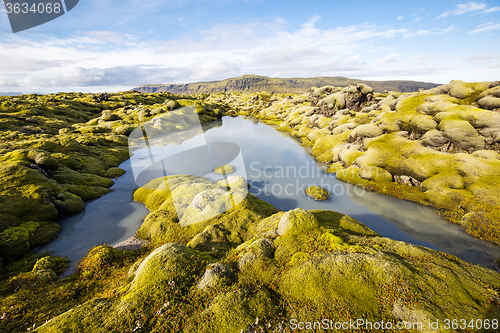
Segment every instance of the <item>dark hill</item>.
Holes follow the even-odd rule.
[[[303,78],[271,78],[263,76],[251,75],[247,75],[240,77],[227,79],[220,81],[214,81],[200,82],[185,84],[148,84],[137,86],[134,90],[146,93],[152,93],[169,92],[175,94],[194,94],[201,93],[230,92],[244,92],[248,93],[266,91],[273,93],[304,93],[311,87],[321,87],[327,85],[342,86],[346,86],[353,82],[364,83],[374,88],[376,92],[390,91],[407,92],[418,91],[419,88],[428,89],[438,86],[438,84],[424,82],[395,80],[391,81],[369,81],[354,79],[343,77],[325,77]]]

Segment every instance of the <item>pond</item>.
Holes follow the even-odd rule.
[[[160,157],[196,147],[203,143],[227,142],[237,145],[241,151],[240,158],[231,163],[236,169],[235,175],[246,176],[252,194],[282,210],[288,210],[298,207],[305,209],[324,209],[337,211],[351,216],[383,236],[447,252],[471,263],[493,268],[492,260],[500,257],[500,247],[490,243],[478,240],[467,234],[457,225],[451,224],[440,217],[437,210],[411,202],[367,191],[337,180],[333,174],[327,174],[322,171],[327,165],[316,162],[308,149],[301,146],[286,133],[280,132],[273,127],[245,117],[224,117],[221,121],[205,124],[200,131],[192,131],[174,145],[170,144],[162,147],[155,146],[136,150],[131,158],[120,166],[128,172],[117,179],[110,193],[86,205],[85,210],[79,214],[60,221],[62,230],[56,240],[36,251],[54,251],[54,255],[67,256],[74,264],[92,247],[105,243],[112,245],[120,242],[131,236],[138,228],[148,211],[144,206],[131,200],[133,191],[149,179],[135,179],[132,167],[146,168],[145,155]],[[305,195],[304,190],[313,184],[330,190],[330,197],[325,201],[319,202]],[[210,174],[206,177],[213,180],[214,174]]]

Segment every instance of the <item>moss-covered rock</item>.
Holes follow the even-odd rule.
[[[269,239],[263,238],[247,242],[250,244],[245,243],[240,246],[239,249],[243,249],[243,252],[239,254],[238,266],[241,270],[249,268],[247,267],[255,266],[259,265],[263,260],[272,258],[274,253],[274,245]]]
[[[50,270],[54,271],[57,274],[61,274],[68,268],[70,260],[60,257],[46,256],[39,259],[38,259],[33,268],[33,272],[37,271]]]
[[[318,221],[314,215],[300,208],[296,208],[285,213],[281,218],[277,230],[279,235],[297,235],[313,229],[317,228],[319,225]]]
[[[472,125],[468,121],[460,120],[444,120],[440,122],[438,129],[444,132],[447,137],[460,148],[465,148],[482,149],[485,145],[485,141],[483,137],[479,135]]]
[[[380,167],[372,166],[365,165],[360,168],[359,173],[359,177],[363,178],[364,179],[371,180],[382,183],[387,182],[391,182],[393,181],[393,177],[388,171]]]
[[[222,249],[226,250],[229,244],[229,241],[227,237],[231,234],[230,231],[226,230],[222,227],[218,225],[209,225],[200,233],[193,237],[193,238],[187,245],[192,248],[196,249],[200,249],[209,251],[213,249]]]
[[[231,284],[234,280],[234,273],[232,268],[229,264],[217,263],[208,266],[208,268],[203,275],[196,287],[202,290],[206,290],[222,285],[227,285]]]
[[[109,178],[117,178],[125,174],[126,172],[126,171],[120,168],[116,167],[111,167],[113,168],[109,168],[105,173],[105,176]]]
[[[110,267],[115,263],[120,262],[123,258],[125,252],[121,250],[115,249],[109,246],[104,245],[100,245],[91,249],[89,252],[82,260],[79,264],[78,269],[83,275],[88,276],[94,274],[98,274],[104,271]]]
[[[178,185],[193,189],[193,184],[200,184],[196,186],[214,186],[214,184],[204,179],[192,176],[176,176],[168,178],[168,188],[163,178],[151,181],[134,192],[134,200],[145,203],[152,213],[145,220],[138,232],[141,237],[149,239],[154,243],[161,242],[188,242],[210,225],[218,224],[220,228],[230,231],[228,239],[231,243],[240,243],[251,238],[258,221],[277,212],[273,206],[258,199],[249,193],[246,193],[242,201],[219,216],[210,216],[205,220],[183,226],[179,223],[178,212],[174,203],[170,190]],[[186,199],[187,205],[191,205],[200,188],[192,192],[192,199]],[[220,185],[215,184],[215,189],[220,189]],[[227,191],[223,193],[232,193]]]
[[[250,290],[247,288],[241,288],[234,291],[225,293],[217,297],[209,308],[202,321],[198,329],[199,332],[213,332],[230,333],[245,330],[255,322],[257,317],[261,321],[265,321],[270,319],[277,314],[278,310],[272,299],[272,295],[266,287],[259,290]]]
[[[45,286],[43,285],[51,284],[57,281],[58,279],[57,274],[51,269],[43,269],[34,271],[29,274],[29,279],[36,285]]]
[[[182,244],[170,243],[162,246],[158,248],[145,258],[136,270],[134,279],[132,282],[132,288],[137,289],[145,289],[150,288],[157,284],[170,282],[172,281],[178,285],[185,286],[194,282],[193,273],[200,270],[203,262],[199,256],[188,247]]]
[[[495,109],[500,108],[500,98],[495,96],[492,96],[488,95],[478,100],[478,105],[485,109],[491,110]]]
[[[220,174],[230,174],[234,172],[235,170],[234,166],[230,165],[223,165],[225,166],[221,166],[214,169],[214,172]]]
[[[305,194],[313,198],[318,201],[322,201],[327,200],[329,196],[329,192],[326,190],[320,187],[316,186],[310,186],[305,190]]]

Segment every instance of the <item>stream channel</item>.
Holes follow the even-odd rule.
[[[222,120],[204,124],[198,132],[190,133],[176,144],[137,150],[132,157],[119,166],[127,171],[125,175],[116,179],[111,192],[96,200],[87,203],[83,212],[60,220],[61,232],[53,242],[36,250],[35,252],[52,251],[54,255],[64,256],[71,260],[71,268],[65,275],[74,272],[76,263],[93,247],[102,244],[114,245],[132,236],[140,226],[142,220],[149,212],[144,205],[133,201],[132,196],[135,189],[142,185],[134,176],[132,167],[140,164],[148,154],[163,155],[167,150],[181,151],[198,146],[204,142],[229,142],[239,146],[243,158],[231,163],[236,169],[235,175],[245,176],[250,186],[249,192],[285,211],[299,207],[308,210],[316,209],[333,210],[349,215],[383,236],[446,252],[471,263],[493,268],[492,261],[500,256],[500,246],[473,238],[457,226],[442,219],[436,209],[400,199],[371,192],[337,180],[334,175],[323,173],[326,165],[315,161],[308,149],[303,147],[286,133],[247,117],[223,117]],[[325,201],[319,202],[305,195],[303,190],[312,185],[318,185],[330,190],[330,197]],[[205,176],[211,180],[217,179],[213,173]]]

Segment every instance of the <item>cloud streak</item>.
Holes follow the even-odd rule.
[[[385,63],[394,63],[398,60],[394,59],[394,58],[398,56],[399,54],[392,53],[385,57],[377,60],[376,63],[384,64]]]
[[[495,24],[493,23],[489,23],[487,24],[478,26],[478,29],[476,29],[468,32],[471,33],[478,33],[488,31],[499,30],[500,28],[500,23]]]
[[[449,16],[455,16],[462,15],[467,13],[479,11],[486,10],[487,5],[484,3],[470,2],[466,2],[468,3],[459,4],[453,9],[449,11],[446,11],[441,14],[437,17],[438,19],[443,18],[445,18]]]

